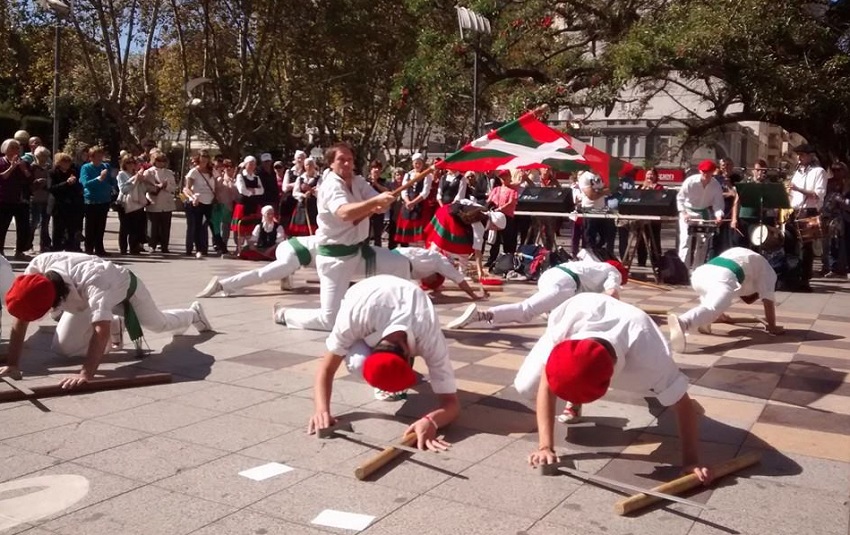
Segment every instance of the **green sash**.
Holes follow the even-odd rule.
[[[345,257],[354,255],[358,253],[364,258],[366,266],[366,277],[376,275],[376,253],[368,244],[368,239],[358,244],[350,245],[337,244],[319,245],[317,251],[319,255],[337,258]]]
[[[293,249],[298,259],[301,266],[308,266],[312,260],[312,257],[310,252],[298,239],[293,237],[288,240],[288,242]]]
[[[557,265],[556,268],[568,274],[574,281],[579,292],[581,291],[581,287],[580,280],[579,276],[574,272],[568,268],[561,265]]]
[[[739,284],[743,284],[745,277],[744,272],[740,265],[733,261],[729,259],[721,257],[716,257],[707,262],[709,264],[728,269],[734,273]]]
[[[124,311],[124,323],[130,339],[134,342],[141,340],[143,336],[143,332],[138,318],[133,307],[130,303],[130,298],[135,294],[138,284],[138,280],[134,273],[128,270],[130,278],[130,283],[126,298],[122,303]]]
[[[711,219],[711,211],[707,208],[703,208],[701,209],[686,207],[686,210],[692,214],[697,215],[703,220],[707,220]]]

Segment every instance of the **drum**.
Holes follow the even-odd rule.
[[[800,241],[804,243],[813,242],[822,239],[824,234],[820,217],[819,215],[795,220],[795,224],[800,236]]]
[[[761,248],[768,251],[771,251],[783,246],[783,232],[778,228],[770,226],[764,224],[760,224],[751,228],[749,234],[749,239],[753,246]]]
[[[688,234],[690,235],[701,234],[706,235],[715,233],[718,225],[716,221],[712,220],[690,220],[688,223]]]

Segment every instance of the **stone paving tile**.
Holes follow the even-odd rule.
[[[279,395],[270,392],[226,384],[217,384],[211,388],[186,394],[172,399],[172,402],[194,406],[220,412],[231,412],[274,399]]]
[[[186,470],[167,478],[158,481],[154,484],[159,487],[238,508],[242,508],[284,489],[314,475],[314,472],[300,468],[273,477],[262,481],[254,481],[238,473],[267,463],[254,458],[233,454],[213,460],[198,467]]]
[[[289,432],[294,428],[277,423],[267,422],[234,414],[226,414],[169,432],[165,436],[226,451],[235,452]]]
[[[98,421],[109,424],[154,434],[161,433],[189,425],[215,417],[220,413],[209,410],[170,401],[159,401],[98,418]]]
[[[2,418],[3,424],[0,428],[0,440],[26,435],[37,432],[79,422],[80,420],[76,417],[53,412],[42,412],[32,404],[23,404],[15,408],[2,412]]]
[[[284,368],[265,372],[243,379],[233,382],[232,385],[284,394],[290,394],[305,390],[309,390],[312,397],[312,387],[314,383],[314,376],[293,371],[289,368]],[[334,384],[334,390],[338,388],[340,384]]]
[[[90,394],[83,394],[46,399],[42,402],[52,411],[82,418],[92,418],[118,412],[146,404],[151,403],[151,399],[142,395],[139,388],[132,391],[106,391]]]
[[[229,507],[151,486],[145,486],[131,491],[95,505],[46,523],[43,528],[65,535],[180,535],[190,533],[233,512]]]
[[[771,449],[825,459],[830,459],[843,462],[850,463],[850,436],[843,434],[813,431],[806,429],[798,429],[789,427],[758,422],[752,427],[750,436],[743,445],[762,448],[768,445]]]
[[[113,426],[92,420],[88,420],[34,433],[29,435],[6,440],[2,443],[11,447],[43,454],[65,460],[70,460],[148,437],[148,434]]]
[[[61,463],[60,459],[16,448],[10,447],[0,443],[0,482],[5,482],[36,471]]]
[[[777,484],[800,487],[802,493],[809,489],[840,495],[845,494],[850,487],[850,466],[846,463],[773,450],[764,450],[745,448],[741,453],[756,451],[761,454],[761,462],[757,465],[740,473],[740,477],[747,477],[752,480],[762,480]]]
[[[529,519],[505,512],[451,501],[432,496],[420,496],[399,509],[378,521],[361,533],[372,535],[395,535],[401,533],[456,535],[479,535],[524,533],[524,529],[530,526]]]
[[[192,533],[195,535],[243,535],[247,534],[278,535],[322,535],[328,532],[284,521],[280,519],[243,509],[214,522]]]
[[[154,436],[80,458],[74,462],[138,481],[152,482],[203,464],[225,455],[225,451],[200,446],[161,436]]]

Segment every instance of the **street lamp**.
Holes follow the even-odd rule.
[[[72,4],[59,0],[36,0],[42,8],[53,12],[55,16],[54,31],[54,67],[52,109],[52,117],[53,121],[52,130],[52,152],[54,155],[58,152],[59,140],[59,129],[58,106],[60,59],[61,29],[61,20],[73,16]]]
[[[181,182],[186,170],[186,161],[191,142],[191,114],[193,109],[197,108],[202,104],[202,100],[193,96],[194,89],[212,80],[205,78],[195,78],[188,81],[184,87],[188,97],[186,104],[187,110],[185,128],[185,138],[181,166]]]
[[[480,34],[491,34],[491,29],[489,19],[466,8],[460,7],[456,7],[460,31],[461,40],[464,40],[464,28],[476,33],[476,43],[473,48],[474,54],[473,81],[473,137],[478,137],[478,109],[477,105],[478,91],[478,54],[477,50],[480,45]]]

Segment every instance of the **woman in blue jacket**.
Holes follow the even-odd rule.
[[[104,153],[102,148],[95,146],[89,149],[89,162],[83,165],[80,170],[80,182],[83,186],[85,207],[84,206],[85,229],[85,253],[90,254],[95,254],[99,256],[106,256],[103,242],[109,209],[113,196],[113,192],[117,191],[117,183],[110,173],[109,164],[103,161]]]

